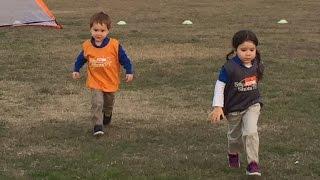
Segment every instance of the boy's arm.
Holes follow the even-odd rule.
[[[133,74],[133,67],[130,59],[127,55],[125,51],[122,47],[123,46],[119,45],[119,52],[118,52],[120,64],[123,66],[126,71],[126,74]]]
[[[80,70],[87,61],[84,56],[84,51],[81,51],[77,58],[75,63],[74,65],[74,69],[73,71],[75,72],[79,72]]]

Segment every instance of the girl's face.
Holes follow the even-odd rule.
[[[104,24],[94,23],[91,28],[90,31],[92,36],[95,40],[96,45],[101,45],[101,44],[106,37],[108,35],[109,31],[106,24]]]
[[[240,59],[243,63],[244,64],[252,64],[251,62],[255,59],[256,55],[256,45],[251,41],[245,41],[237,47],[236,52],[236,53]]]

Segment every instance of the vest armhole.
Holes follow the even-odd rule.
[[[228,60],[228,62],[227,62],[223,65],[227,73],[227,74],[229,77],[230,78],[233,72],[233,64],[231,63],[234,63],[230,61],[232,60]]]
[[[85,40],[87,41],[84,41],[82,45],[82,49],[84,53],[85,58],[86,56],[86,52],[87,48],[91,45],[91,41],[89,40]]]
[[[108,43],[112,43],[112,44],[116,50],[117,54],[119,51],[119,47],[120,43],[117,39],[111,38],[110,37],[110,42]]]

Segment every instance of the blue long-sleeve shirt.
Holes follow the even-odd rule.
[[[119,61],[120,63],[126,71],[126,74],[133,74],[133,66],[130,59],[127,55],[124,49],[123,49],[121,45],[119,45],[118,51]],[[87,61],[87,60],[84,56],[84,51],[82,50],[78,56],[74,65],[74,72],[79,72],[80,70]],[[109,42],[110,39],[107,36],[103,41],[101,45],[99,46],[98,46],[94,43],[94,39],[92,37],[91,41],[92,45],[97,48],[102,48],[106,46]]]

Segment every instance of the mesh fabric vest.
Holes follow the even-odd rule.
[[[258,88],[258,82],[257,73],[258,67],[256,59],[250,68],[245,67],[236,63],[233,59],[228,61],[223,65],[226,70],[229,78],[229,82],[226,85],[224,92],[224,112],[227,114],[231,112],[242,111],[246,109],[250,106],[256,103],[261,102],[260,94]]]
[[[88,62],[87,67],[87,81],[86,83],[88,88],[101,90],[105,92],[115,92],[119,89],[120,79],[120,65],[118,55],[119,41],[110,38],[110,40],[106,46],[101,48],[97,48],[93,46],[89,39],[83,43],[83,47],[84,55]]]

